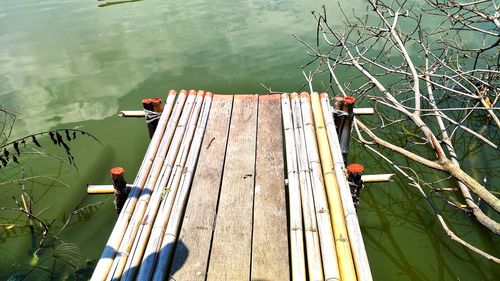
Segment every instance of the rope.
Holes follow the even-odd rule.
[[[144,109],[146,121],[147,124],[149,124],[155,121],[160,119],[161,115],[161,112],[156,112]]]
[[[349,115],[348,112],[342,111],[343,110],[338,110],[332,107],[330,107],[330,108],[332,112],[335,116],[347,116]]]

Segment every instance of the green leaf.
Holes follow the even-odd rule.
[[[5,228],[7,230],[9,230],[15,227],[15,225],[13,224],[8,224],[10,225],[6,225]]]
[[[37,265],[39,261],[39,256],[37,254],[33,254],[32,259],[31,257],[30,265],[33,267]]]

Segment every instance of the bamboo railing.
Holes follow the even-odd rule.
[[[147,149],[146,154],[135,179],[130,193],[126,202],[125,203],[106,245],[106,246],[97,264],[93,274],[90,280],[103,280],[109,272],[118,248],[131,218],[140,194],[143,190],[144,185],[147,179],[152,165],[163,137],[176,97],[176,92],[170,90],[166,103],[155,132]],[[184,101],[185,92],[181,92],[175,103],[177,104]]]
[[[284,127],[290,209],[290,244],[292,280],[304,280],[304,275],[308,276],[308,280],[372,280],[371,274],[359,226],[344,169],[344,161],[327,95],[320,96],[316,93],[288,94],[284,93],[282,97],[283,127]],[[307,268],[300,262],[305,256]],[[306,247],[304,252],[302,247],[304,238]],[[330,248],[336,250],[329,253]]]
[[[359,280],[368,281],[372,280],[371,272],[358,220],[352,199],[349,186],[344,171],[344,160],[342,157],[342,151],[340,147],[339,140],[337,135],[329,101],[328,94],[324,93],[321,96],[321,107],[326,126],[327,132],[332,158],[334,162],[334,171],[337,179],[344,212],[344,216],[351,245],[352,253],[357,275]],[[317,100],[313,103],[317,108]]]

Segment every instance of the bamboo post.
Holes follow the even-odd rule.
[[[171,212],[163,237],[161,245],[158,255],[158,261],[154,270],[153,280],[165,280],[169,272],[168,266],[171,264],[172,254],[176,244],[178,235],[188,196],[196,164],[202,143],[209,114],[212,98],[212,93],[207,93],[203,106],[202,113],[197,123],[195,135],[190,148],[186,166],[182,173],[181,183],[172,207],[170,207]],[[147,267],[144,271],[148,270]]]
[[[169,216],[163,216],[159,210],[163,197],[167,197],[176,190],[177,186],[171,180],[176,178],[178,171],[182,169],[186,160],[186,149],[188,149],[191,141],[195,125],[192,120],[196,121],[202,104],[204,92],[200,90],[197,95],[195,91],[190,91],[190,96],[195,94],[196,96],[192,110],[183,112],[183,116],[181,120],[187,116],[188,120],[185,122],[180,122],[171,145],[177,144],[175,153],[168,152],[167,157],[163,164],[159,178],[155,184],[154,190],[149,201],[148,206],[143,219],[135,237],[131,248],[129,252],[129,256],[123,270],[124,276],[118,275],[114,277],[121,277],[121,280],[134,280],[136,274],[140,267],[144,266],[141,261],[147,245],[150,241],[151,230],[156,220],[163,221],[167,220]],[[173,169],[173,176],[170,175]],[[165,182],[170,179],[169,183]]]
[[[354,103],[356,99],[354,97],[348,96],[346,97],[338,96],[334,98],[334,108],[336,109],[335,118],[334,118],[337,131],[344,161],[344,163],[347,163],[348,152],[349,148],[350,135],[352,122],[354,115]]]
[[[158,97],[152,99],[153,107],[154,112],[159,113],[161,113],[163,110],[163,105],[161,99]]]
[[[362,176],[363,170],[364,172],[364,168],[361,164],[353,163],[347,166],[347,174],[351,193],[353,202],[356,208],[359,204],[360,197],[360,193],[363,187]]]
[[[289,220],[290,242],[290,250],[291,266],[292,280],[297,281],[306,281],[305,259],[304,246],[301,199],[299,183],[298,168],[295,140],[294,137],[294,130],[292,122],[291,109],[289,95],[286,93],[281,95],[282,101],[283,129],[284,127],[285,141],[287,175],[288,179],[287,182],[289,202],[289,212],[290,216]]]
[[[191,90],[182,109],[182,114],[179,120],[179,124],[173,120],[175,122],[168,124],[172,130],[168,131],[168,136],[162,144],[154,161],[143,191],[140,196],[137,206],[136,206],[131,219],[124,236],[125,239],[121,242],[117,255],[113,262],[111,269],[106,280],[116,279],[120,279],[136,235],[143,220],[150,198],[157,186],[157,182],[160,175],[162,175],[162,169],[165,159],[165,154],[172,153],[176,157],[180,141],[175,141],[183,137],[186,124],[191,113],[196,93]],[[174,111],[176,120],[178,117],[178,113],[181,109],[179,107],[178,111]]]
[[[343,158],[345,163],[347,163],[349,148],[351,129],[352,123],[354,116],[353,110],[354,106],[355,98],[350,96],[346,96],[348,97],[344,97],[343,104],[344,105],[343,110],[348,114],[344,118],[343,126],[341,132],[339,140]]]
[[[335,126],[337,130],[337,134],[340,136],[341,135],[341,131],[343,127],[344,119],[346,114],[343,110],[343,103],[344,97],[342,96],[337,96],[332,100],[334,101],[333,106],[335,110],[334,112],[334,116]]]
[[[117,214],[120,214],[122,208],[127,198],[128,194],[130,190],[127,188],[127,184],[125,180],[124,175],[125,170],[121,167],[114,167],[110,171],[114,189],[114,198],[115,207]]]
[[[138,197],[142,190],[143,186],[146,181],[147,177],[160,144],[163,138],[164,132],[173,107],[176,97],[176,92],[172,89],[169,93],[166,103],[165,110],[163,111],[154,135],[149,145],[144,158],[134,181],[133,186],[127,200],[124,205],[113,230],[106,244],[106,246],[97,264],[91,279],[93,281],[105,279],[109,271],[118,248],[126,229],[132,213],[135,207]],[[183,102],[184,99],[179,97],[177,103]]]
[[[334,166],[329,147],[327,134],[325,130],[325,125],[323,117],[318,93],[312,93],[310,99],[312,106],[309,102],[309,95],[306,94],[303,99],[308,102],[304,104],[303,110],[304,116],[304,122],[309,123],[309,131],[312,136],[317,135],[318,140],[317,145],[315,139],[311,140],[311,150],[313,150],[315,155],[316,165],[319,165],[321,158],[321,163],[323,174],[325,180],[326,188],[335,238],[335,244],[339,262],[339,266],[342,280],[356,280],[356,273],[353,261],[347,229],[341,199],[338,183],[333,173]],[[321,169],[318,166],[320,174]],[[313,120],[312,113],[314,116],[314,122]]]
[[[146,118],[146,121],[150,138],[152,138],[155,130],[158,124],[161,112],[163,111],[163,106],[160,98],[156,97],[157,98],[147,99],[143,99],[142,101],[144,110],[144,114]]]
[[[334,229],[338,228],[339,222],[334,222],[333,218],[338,215],[330,213],[335,210],[329,209],[328,202],[318,148],[318,143],[316,137],[314,121],[312,116],[311,109],[310,98],[309,94],[304,92],[300,96],[302,116],[303,116],[304,132],[305,136],[302,141],[303,150],[307,151],[308,164],[308,168],[311,172],[312,186],[316,211],[316,216],[318,223],[318,229],[321,245],[321,250],[324,267],[325,280],[341,280],[341,274],[345,280],[352,280],[348,278],[352,276],[355,278],[354,267],[351,265],[353,274],[347,274],[346,263],[344,259],[352,259],[350,253],[348,246],[336,245],[343,242],[334,238],[334,231],[332,231],[332,224]],[[341,249],[345,251],[335,251],[336,249]],[[339,219],[343,220],[341,214]]]
[[[338,184],[348,233],[351,245],[351,249],[358,278],[361,281],[368,281],[372,280],[372,277],[364,244],[358,220],[350,194],[349,187],[344,172],[344,160],[341,155],[342,155],[333,117],[330,111],[330,106],[328,96],[328,94],[324,93],[321,96],[321,105],[323,116],[326,126],[330,150],[334,164],[334,170]]]
[[[292,113],[294,128],[296,148],[299,161],[298,163],[299,171],[299,178],[302,202],[304,224],[308,270],[310,280],[324,280],[322,263],[321,258],[320,244],[318,232],[318,227],[316,219],[316,212],[314,203],[310,172],[308,165],[307,154],[302,144],[303,138],[303,124],[299,97],[297,93],[293,93],[291,96],[292,107],[293,109]]]
[[[149,118],[152,118],[154,110],[153,99],[149,98],[142,100],[143,108],[146,116],[150,116]],[[146,117],[146,122],[150,138],[152,138],[153,135],[156,128],[157,122],[154,120],[149,121],[148,118],[149,117]]]

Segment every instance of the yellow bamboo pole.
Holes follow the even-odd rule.
[[[332,159],[327,135],[325,129],[325,124],[323,119],[321,106],[318,93],[312,93],[311,97],[314,120],[323,170],[323,173],[328,194],[330,205],[330,210],[332,214],[332,220],[335,237],[335,241],[341,274],[343,280],[356,280],[356,273],[351,252],[350,243],[343,211],[341,198],[337,180],[333,173],[334,167]]]
[[[321,253],[324,266],[323,269],[325,280],[341,280],[341,275],[339,269],[339,265],[342,261],[338,259],[343,257],[336,253],[336,248],[334,238],[334,234],[332,230],[332,215],[329,210],[327,198],[318,149],[318,144],[316,138],[314,122],[311,112],[310,98],[308,93],[303,92],[300,96],[300,100],[303,123],[303,137],[300,144],[302,150],[307,152],[307,160],[308,162],[306,167],[310,170],[312,190],[316,212],[316,216],[318,225],[318,231],[320,239]]]
[[[289,221],[290,243],[290,252],[291,264],[292,280],[297,281],[305,281],[306,277],[304,243],[302,217],[301,197],[300,192],[298,170],[298,162],[296,152],[296,148],[294,136],[294,130],[292,122],[291,109],[289,93],[281,94],[282,103],[283,129],[284,127],[285,140],[287,171],[288,182],[287,182],[289,202],[289,212],[290,216]]]
[[[328,94],[324,93],[321,96],[321,107],[326,127],[331,156],[334,162],[334,172],[336,176],[341,197],[343,209],[350,241],[353,258],[358,280],[363,281],[372,281],[372,276],[360,228],[349,187],[345,174],[344,160],[342,156],[342,150],[341,150],[328,98]]]
[[[127,227],[140,194],[142,190],[160,145],[164,137],[164,133],[175,103],[183,102],[184,98],[176,99],[179,101],[175,102],[176,96],[176,92],[172,90],[168,95],[165,108],[161,116],[158,126],[146,152],[145,156],[134,181],[133,186],[127,200],[124,205],[111,234],[106,244],[106,246],[97,264],[91,279],[93,281],[104,280],[110,270],[112,263]]]

